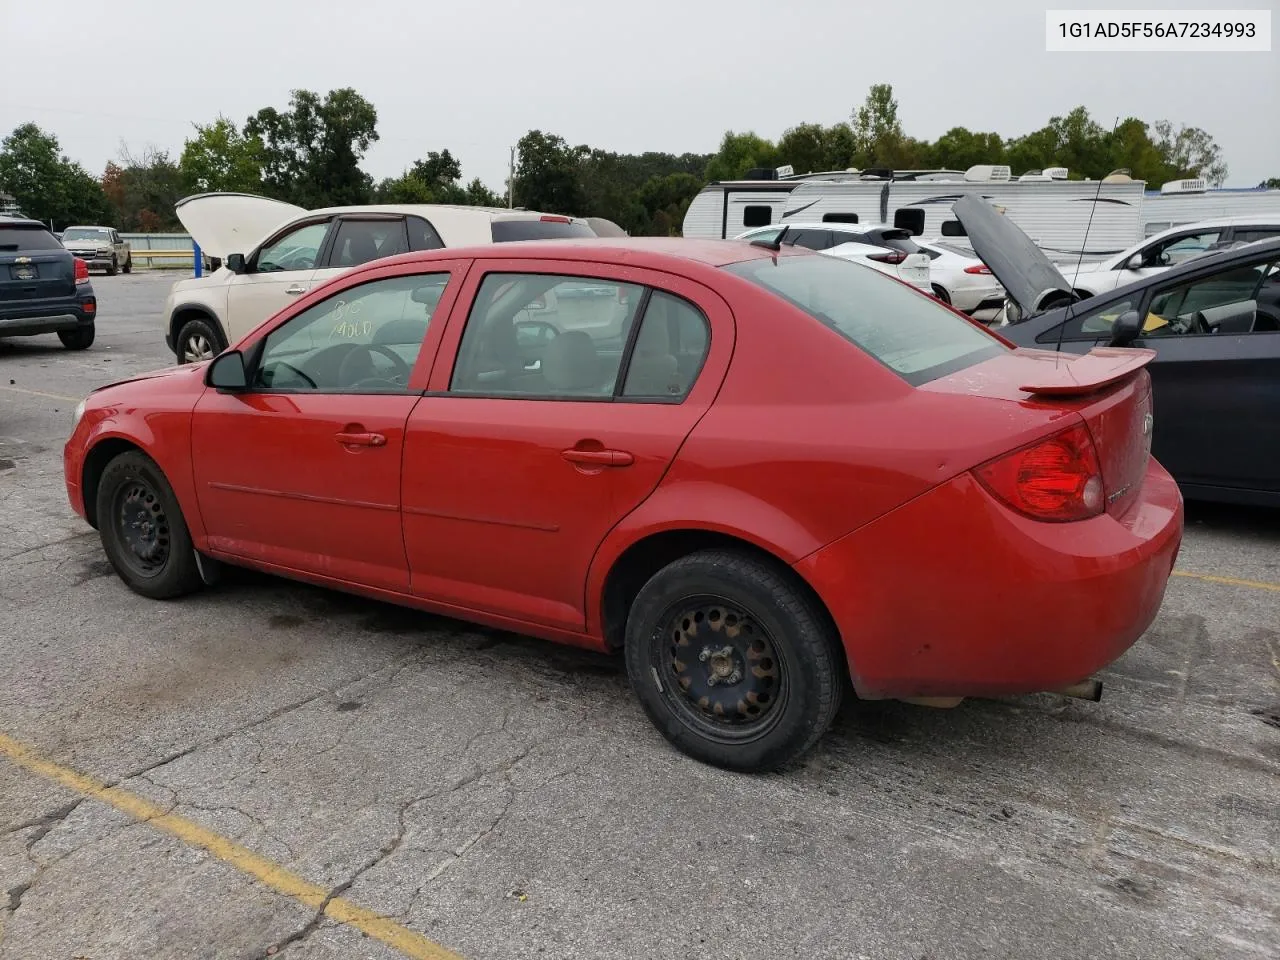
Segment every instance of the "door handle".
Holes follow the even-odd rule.
[[[378,433],[364,432],[339,432],[335,437],[337,442],[344,445],[378,447],[386,445],[386,436]]]
[[[562,457],[571,463],[589,465],[616,466],[627,466],[634,463],[634,456],[628,452],[617,450],[602,450],[573,448],[562,451]]]
[[[285,293],[289,295],[299,295],[305,293],[308,287],[296,283],[285,289]]]

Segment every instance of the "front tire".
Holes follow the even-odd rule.
[[[667,739],[691,757],[715,766],[747,772],[770,770],[802,755],[827,731],[838,711],[843,690],[837,635],[818,606],[784,570],[742,552],[706,549],[679,559],[658,572],[643,586],[631,608],[626,629],[626,665],[631,684],[649,717]]]
[[[87,326],[81,326],[71,330],[59,331],[58,336],[64,347],[71,350],[84,350],[91,346],[95,340],[96,332],[95,326],[91,324]]]
[[[192,319],[183,324],[175,341],[175,352],[179,365],[211,359],[226,348],[220,336],[211,323],[205,319]]]
[[[109,462],[102,475],[96,493],[96,516],[102,542],[108,559],[122,580],[136,593],[154,599],[171,599],[196,590],[202,583],[189,532],[174,493],[157,464],[137,450],[121,453]]]
[[[105,272],[109,276],[115,276],[118,272],[119,267],[118,264],[118,259],[116,255],[113,255],[110,264]]]

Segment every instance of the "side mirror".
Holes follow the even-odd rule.
[[[245,272],[246,263],[244,255],[239,253],[232,253],[226,259],[226,267],[232,272],[236,274],[241,274]]]
[[[246,373],[243,354],[239,350],[224,352],[214,359],[206,370],[205,379],[206,385],[222,391],[241,391],[247,388]]]
[[[1122,347],[1131,345],[1140,335],[1142,331],[1142,319],[1138,311],[1130,310],[1120,315],[1112,324],[1111,339],[1108,345],[1112,347]]]
[[[1143,253],[1134,253],[1125,263],[1125,269],[1130,270],[1138,270],[1143,268],[1144,262]]]

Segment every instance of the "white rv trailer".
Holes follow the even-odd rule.
[[[1139,240],[1172,227],[1204,220],[1248,216],[1280,217],[1280,190],[1252,188],[1239,189],[1229,188],[1211,189],[1203,178],[1172,181],[1164,184],[1159,191],[1147,191],[1143,202],[1143,232]]]
[[[874,178],[851,171],[708,184],[692,201],[684,219],[683,234],[687,237],[733,238],[749,228],[792,220],[894,224],[923,237],[962,236],[959,224],[951,214],[951,205],[963,195],[977,193],[1000,207],[1053,259],[1101,257],[1124,249],[1142,237],[1143,182],[1114,176],[1101,181],[1069,181],[1064,167],[1014,178],[1007,166],[979,165],[964,171],[904,171]]]

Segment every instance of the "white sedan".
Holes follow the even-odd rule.
[[[997,316],[1003,307],[1005,299],[1005,291],[986,265],[969,250],[948,244],[945,240],[917,240],[913,243],[930,257],[933,293],[940,299],[965,313],[980,319]]]
[[[822,223],[789,223],[757,228],[738,235],[735,239],[753,241],[774,242],[785,228],[781,243],[801,246],[862,264],[894,277],[927,293],[933,293],[930,278],[930,258],[922,252],[912,252],[880,242],[872,243],[865,238],[866,228],[853,224],[826,222]],[[902,229],[901,234],[909,240],[910,234]]]

